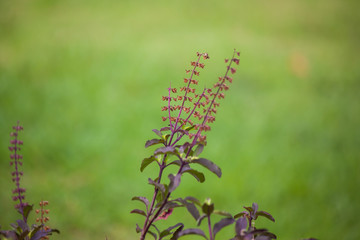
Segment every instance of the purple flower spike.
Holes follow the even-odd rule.
[[[15,132],[10,133],[10,136],[15,138],[10,141],[11,147],[10,145],[9,149],[12,154],[10,156],[11,161],[10,162],[10,166],[14,166],[15,170],[16,171],[12,172],[12,177],[13,175],[12,181],[15,182],[16,188],[11,192],[15,195],[12,197],[13,201],[18,202],[15,206],[15,207],[22,216],[24,221],[27,222],[27,220],[25,216],[23,211],[24,207],[28,205],[28,203],[24,202],[26,189],[20,187],[20,177],[23,176],[23,172],[19,171],[19,166],[22,166],[22,162],[19,161],[19,159],[23,159],[22,155],[19,155],[20,147],[17,145],[23,145],[23,141],[17,139],[18,137],[19,131],[23,130],[23,127],[19,125],[19,122],[17,122],[17,126],[13,126],[13,130],[14,128]]]

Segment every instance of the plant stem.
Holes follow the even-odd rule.
[[[211,221],[210,216],[210,215],[207,216],[208,220],[208,226],[209,232],[210,240],[214,240],[212,233]]]

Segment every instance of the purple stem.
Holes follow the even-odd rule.
[[[213,237],[211,223],[210,215],[207,216],[208,220],[208,226],[210,239],[211,240],[215,239]]]

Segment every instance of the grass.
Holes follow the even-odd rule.
[[[52,239],[104,239],[105,234],[110,239],[137,239],[134,227],[139,218],[128,213],[137,205],[129,200],[132,196],[150,193],[151,187],[146,185],[147,177],[156,170],[149,168],[141,175],[139,171],[140,161],[150,153],[144,147],[145,141],[153,136],[151,129],[161,126],[161,97],[170,83],[180,83],[186,67],[197,51],[207,51],[211,57],[200,78],[200,83],[208,84],[224,71],[223,59],[232,53],[234,46],[242,52],[241,64],[231,89],[223,103],[209,137],[208,146],[203,154],[222,167],[223,177],[219,180],[207,173],[208,181],[202,185],[195,183],[189,177],[179,191],[184,194],[197,195],[200,200],[210,195],[218,208],[237,212],[254,201],[273,214],[277,222],[266,226],[282,239],[296,239],[312,236],[322,239],[356,239],[360,237],[358,216],[360,196],[357,189],[360,183],[358,147],[360,143],[359,71],[359,20],[356,1],[259,1],[255,2],[235,1],[177,1],[170,3],[166,1],[149,2],[143,1],[19,1],[0,1],[0,137],[0,189],[0,225],[4,228],[17,217],[10,198],[11,185],[7,146],[11,127],[19,119],[26,130],[21,134],[24,141],[24,183],[28,190],[28,201],[35,203],[45,198],[51,202],[51,224],[63,232]],[[225,190],[233,198],[222,197]]]

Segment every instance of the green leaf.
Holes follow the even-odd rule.
[[[172,230],[176,228],[181,229],[179,228],[183,228],[184,225],[181,223],[179,223],[175,225],[168,228],[164,230],[160,233],[160,239],[171,234],[172,234]]]
[[[157,159],[153,156],[151,156],[151,157],[143,159],[143,160],[141,164],[140,170],[142,173],[144,169],[150,164],[155,161],[157,161]]]
[[[197,179],[197,181],[201,182],[201,183],[205,181],[205,177],[204,174],[196,170],[192,169],[188,169],[188,170],[183,171],[183,173],[188,173],[190,174]]]
[[[189,131],[193,129],[195,126],[196,125],[192,125],[190,126],[182,128],[186,131]]]
[[[26,205],[23,209],[23,211],[25,219],[29,219],[28,218],[29,213],[33,210],[33,205]]]
[[[215,174],[220,178],[222,174],[221,169],[214,163],[207,159],[201,158],[197,159],[195,159],[190,162],[191,163],[196,163],[201,165],[209,170]]]
[[[151,139],[153,140],[148,140],[145,145],[145,148],[147,148],[154,145],[161,143],[164,143],[164,140],[162,139]]]
[[[246,215],[248,215],[248,213],[244,211],[239,213],[235,215],[234,214],[234,218],[237,218],[242,217]]]

